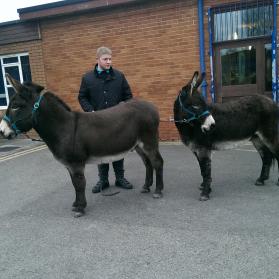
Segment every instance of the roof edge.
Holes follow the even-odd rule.
[[[95,10],[105,8],[114,7],[122,5],[127,5],[132,4],[138,2],[143,2],[147,0],[65,0],[36,6],[19,9],[17,10],[19,14],[20,20],[31,20],[43,18],[50,17],[65,15],[75,13],[83,12],[91,10]]]

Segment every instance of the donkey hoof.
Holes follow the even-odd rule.
[[[162,197],[162,193],[153,193],[153,198],[156,199],[161,198]]]
[[[85,213],[83,212],[75,212],[74,217],[74,218],[78,218],[83,216]]]
[[[150,189],[149,188],[145,188],[143,187],[141,191],[141,193],[149,193],[150,191]]]
[[[265,180],[257,179],[255,183],[256,186],[263,186],[265,184],[264,181]]]
[[[72,207],[72,211],[75,212],[74,217],[77,218],[82,216],[86,213],[85,212],[84,208],[74,207]]]
[[[207,195],[201,195],[199,199],[201,201],[205,201],[209,200],[209,196]]]

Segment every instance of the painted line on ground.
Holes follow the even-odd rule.
[[[232,150],[241,151],[253,152],[257,152],[257,150],[253,149],[255,150],[251,149],[245,149],[235,148]]]
[[[37,151],[43,150],[47,148],[47,146],[45,145],[41,145],[43,146],[40,146],[29,149],[21,151],[8,155],[1,157],[0,158],[0,163],[6,161],[23,156],[28,154],[33,153]]]

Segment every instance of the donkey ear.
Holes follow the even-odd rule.
[[[6,73],[6,77],[8,81],[12,86],[14,89],[16,93],[20,93],[24,91],[27,92],[29,92],[30,91],[30,93],[36,91],[34,92],[40,93],[44,88],[44,87],[38,84],[31,82],[26,82],[23,84],[22,84],[18,81],[13,78],[10,74]],[[26,89],[28,90],[23,90]],[[29,90],[31,89],[31,91]]]
[[[201,74],[198,79],[195,86],[195,89],[198,89],[201,85],[204,79],[205,79],[206,73],[205,72],[201,73]]]
[[[16,93],[18,93],[22,91],[23,89],[23,85],[18,81],[13,78],[10,74],[6,73],[5,75],[7,79],[10,84],[14,89]]]
[[[191,96],[193,92],[193,89],[196,88],[197,80],[198,82],[199,73],[200,72],[196,71],[193,76],[191,80],[191,84],[190,95]]]

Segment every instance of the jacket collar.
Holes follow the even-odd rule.
[[[115,75],[114,71],[112,67],[111,66],[107,73],[107,75],[105,79],[106,80],[108,80],[115,79]],[[100,76],[104,74],[103,72],[99,72],[97,68],[98,68],[98,64],[96,64],[94,68],[94,73],[97,78],[103,78]]]

